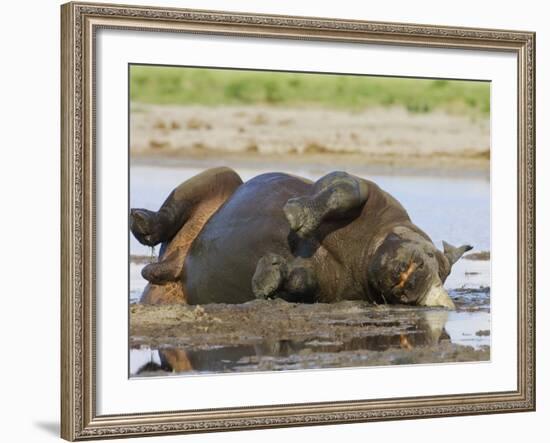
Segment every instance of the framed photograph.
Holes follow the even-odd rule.
[[[99,4],[69,3],[62,6],[62,367],[61,376],[62,438],[72,440],[529,411],[535,410],[535,35],[531,32]]]

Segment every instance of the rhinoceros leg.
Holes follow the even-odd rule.
[[[308,265],[306,260],[300,259],[296,259],[288,261],[283,257],[277,254],[269,253],[262,257],[258,262],[252,281],[252,287],[254,295],[259,299],[276,298],[282,298],[291,302],[314,302],[314,296],[317,285],[316,278],[312,269]]]
[[[229,168],[221,167],[207,170],[182,183],[171,192],[157,212],[139,208],[130,209],[130,230],[139,242],[148,246],[154,246],[162,242],[170,241],[180,229],[193,215],[198,206],[204,201],[213,197],[218,197],[222,194],[232,194],[238,186],[242,185],[242,180],[236,172]]]
[[[313,235],[323,221],[343,219],[353,216],[354,210],[360,207],[366,202],[368,194],[368,186],[365,181],[344,172],[333,172],[319,179],[314,185],[312,194],[289,199],[283,209],[292,230],[300,237],[307,237]]]
[[[240,178],[233,170],[226,168],[218,168],[208,170],[179,185],[169,196],[157,212],[140,209],[131,209],[131,230],[141,243],[151,245],[163,242],[158,261],[147,265],[142,270],[142,275],[149,283],[144,290],[140,302],[148,304],[157,304],[185,302],[186,298],[183,284],[185,275],[184,264],[188,252],[195,238],[212,215],[235,191],[242,182]]]

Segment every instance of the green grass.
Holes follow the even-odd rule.
[[[286,106],[319,106],[357,110],[371,106],[403,106],[412,112],[429,112],[433,110],[443,110],[448,112],[472,115],[488,115],[490,105],[490,85],[486,82],[393,78],[359,76],[250,71],[148,66],[132,66],[130,73],[130,98],[135,102],[158,104],[244,105],[259,104]]]

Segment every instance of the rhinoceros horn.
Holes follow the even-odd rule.
[[[459,247],[452,246],[452,245],[444,241],[443,242],[443,251],[446,258],[447,258],[451,267],[462,257],[462,255],[466,252],[474,248],[469,245],[463,245]]]

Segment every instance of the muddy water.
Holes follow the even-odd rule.
[[[457,306],[457,311],[419,308],[371,306],[361,302],[343,302],[335,304],[296,305],[278,300],[247,303],[243,305],[224,305],[149,307],[135,304],[145,284],[139,273],[144,263],[132,262],[130,266],[130,376],[146,376],[301,369],[469,361],[486,361],[490,359],[490,261],[459,260],[445,284]],[[455,244],[471,243],[477,251],[489,250],[489,182],[482,177],[463,177],[375,175],[360,170],[352,172],[375,181],[398,198],[404,204],[413,220],[429,234],[439,247],[443,239]],[[204,167],[165,167],[136,165],[131,168],[131,206],[156,209],[173,187],[189,177],[201,171]],[[328,172],[322,168],[277,168],[314,179]],[[244,180],[274,168],[265,167],[238,169]],[[152,253],[132,238],[130,244],[130,255],[144,256]]]

